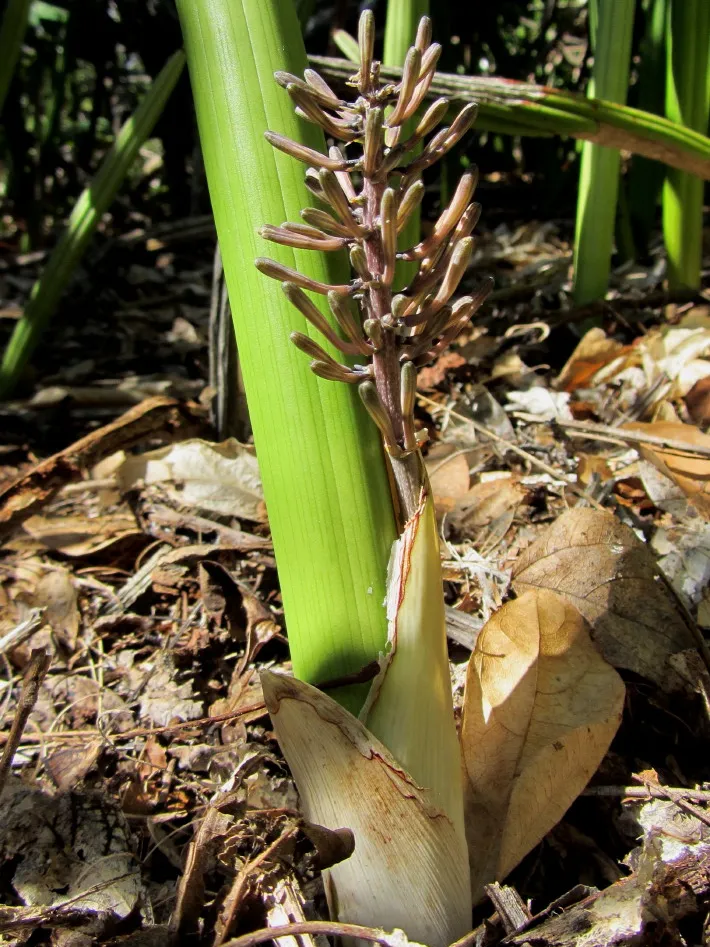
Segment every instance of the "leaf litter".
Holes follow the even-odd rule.
[[[710,797],[710,680],[702,644],[710,624],[710,540],[707,535],[707,393],[710,376],[710,326],[702,299],[670,315],[646,301],[661,287],[653,265],[633,284],[615,273],[600,323],[580,338],[565,327],[580,318],[569,302],[568,246],[550,223],[499,227],[480,239],[475,272],[496,275],[498,288],[469,337],[421,373],[417,423],[430,434],[426,459],[434,490],[446,593],[450,666],[468,773],[468,806],[487,813],[468,824],[479,878],[472,922],[478,943],[576,944],[608,944],[701,942],[710,900],[707,814]],[[131,281],[91,300],[91,316],[107,325],[98,347],[96,328],[83,339],[59,319],[54,351],[40,354],[34,394],[2,410],[7,429],[0,470],[3,479],[0,646],[0,750],[8,745],[33,648],[48,650],[52,662],[13,756],[10,778],[0,802],[0,943],[61,942],[69,933],[87,943],[168,944],[187,936],[199,944],[221,944],[239,932],[326,917],[323,865],[347,867],[347,840],[307,826],[266,710],[259,672],[290,673],[280,596],[255,456],[250,445],[217,438],[206,420],[205,344],[212,255],[210,225],[192,249],[176,248],[169,272],[160,270],[148,238],[131,242]],[[123,362],[103,344],[115,325],[117,299],[123,322]],[[521,902],[524,910],[508,917],[504,905]],[[160,304],[167,287],[177,302]],[[406,944],[401,934],[380,942]]]

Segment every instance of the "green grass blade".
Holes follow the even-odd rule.
[[[640,50],[641,59],[638,82],[638,107],[644,111],[659,114],[664,111],[666,56],[666,20],[667,0],[650,0],[646,4],[646,27]],[[642,156],[635,156],[628,177],[628,192],[629,210],[635,242],[642,252],[646,252],[659,201],[665,173],[664,167],[656,161],[650,160]]]
[[[307,359],[288,341],[290,331],[309,332],[305,318],[287,302],[277,283],[262,276],[254,267],[254,258],[266,254],[319,280],[342,282],[344,257],[266,244],[256,233],[259,226],[298,219],[299,210],[312,202],[303,182],[304,166],[270,147],[262,135],[267,128],[315,148],[323,146],[322,132],[294,115],[288,95],[271,78],[276,69],[301,74],[307,62],[292,0],[178,0],[209,188],[239,346],[241,364],[272,531],[295,674],[313,684],[354,672],[374,659],[386,640],[385,591],[386,566],[396,531],[380,439],[351,386],[320,380],[309,371]],[[353,708],[365,697],[360,690],[345,701]]]
[[[0,27],[0,114],[4,103],[20,53],[23,40],[28,22],[28,17],[31,0],[8,0]]]
[[[141,146],[150,134],[184,66],[185,55],[179,50],[169,59],[144,97],[136,112],[122,126],[113,145],[106,155],[90,186],[82,192],[70,216],[65,230],[57,243],[41,276],[33,288],[26,306],[6,348],[0,369],[0,398],[7,397],[16,384],[55,309],[62,294],[84,253],[96,227],[117,193]]]
[[[430,0],[388,0],[384,42],[383,64],[387,66],[391,65],[401,67],[409,47],[413,44],[419,22],[423,16],[428,16],[430,11]]]
[[[583,305],[604,296],[607,290],[611,259],[620,165],[619,151],[585,141],[582,152],[575,238],[574,271],[574,298],[577,305]],[[634,0],[596,0],[598,7],[594,72],[589,92],[590,96],[621,103],[625,101],[628,84],[634,11]]]
[[[360,58],[358,41],[353,36],[343,29],[338,29],[333,31],[332,36],[332,40],[348,62],[353,63],[359,63]]]
[[[704,133],[707,129],[710,101],[708,96],[710,31],[710,4],[705,0],[671,0],[668,15],[666,114],[668,118],[693,130]],[[696,177],[674,169],[668,169],[663,190],[663,230],[668,259],[668,283],[670,288],[696,288],[700,286],[702,246],[703,182]]]

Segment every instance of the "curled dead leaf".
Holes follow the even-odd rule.
[[[706,519],[710,519],[710,457],[696,457],[682,454],[676,451],[639,444],[638,450],[645,459],[652,463],[681,488],[689,500]],[[636,422],[623,425],[626,429],[683,442],[692,447],[701,447],[710,450],[710,436],[701,432],[697,427],[680,422],[658,421],[651,423]]]
[[[601,761],[620,723],[625,688],[617,672],[601,657],[591,641],[588,626],[576,608],[547,589],[530,590],[495,613],[480,632],[467,672],[462,731],[462,748],[465,778],[465,811],[474,898],[482,896],[484,884],[501,879],[549,832],[584,788]]]
[[[591,509],[576,508],[563,513],[533,545],[518,558],[513,571],[513,586],[519,593],[531,588],[548,588],[558,593],[578,609],[591,626],[593,639],[606,659],[616,667],[627,668],[657,683],[666,690],[676,689],[681,683],[668,664],[669,655],[693,646],[693,640],[672,593],[662,578],[652,554],[628,527],[611,514]]]
[[[123,491],[130,489],[139,481],[146,483],[160,483],[168,493],[185,506],[259,522],[267,520],[258,463],[252,449],[231,438],[221,443],[212,443],[199,439],[191,439],[157,450],[126,458],[116,475]]]

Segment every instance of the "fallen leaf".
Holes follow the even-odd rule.
[[[707,427],[710,423],[710,377],[699,379],[686,395],[684,400],[690,416],[693,422],[701,427]]]
[[[696,457],[684,455],[673,450],[647,445],[638,445],[639,453],[678,485],[695,507],[706,519],[710,519],[710,457]],[[701,432],[697,427],[679,422],[659,421],[650,423],[635,422],[624,425],[626,429],[683,442],[691,446],[710,449],[710,436]]]
[[[50,500],[59,489],[67,483],[80,480],[84,472],[96,464],[100,458],[150,438],[175,436],[177,431],[194,428],[197,420],[189,406],[181,405],[173,398],[153,397],[135,406],[113,422],[92,432],[62,451],[33,466],[5,489],[0,496],[0,533],[5,535],[20,524],[37,509]]]
[[[432,365],[422,368],[418,373],[417,378],[417,387],[421,390],[432,390],[442,383],[449,370],[456,369],[462,365],[466,364],[466,360],[458,353],[453,351],[447,351],[440,356]]]
[[[618,356],[623,347],[621,343],[608,337],[602,328],[592,328],[584,335],[569,358],[559,375],[555,386],[568,392],[586,387],[599,369]]]
[[[157,653],[153,660],[144,664],[142,668],[146,671],[147,677],[144,689],[140,699],[140,712],[142,717],[147,717],[155,726],[167,726],[174,720],[187,721],[198,718],[202,715],[202,703],[193,699],[193,685],[189,680],[179,684],[176,680],[178,673],[170,657],[163,653]]]
[[[48,772],[60,792],[66,792],[72,789],[83,780],[96,763],[103,749],[102,740],[91,740],[81,745],[56,750],[50,753],[45,763]]]
[[[588,626],[576,608],[548,589],[530,590],[495,613],[481,631],[468,666],[461,739],[466,779],[465,811],[474,898],[482,896],[484,884],[504,878],[562,817],[597,769],[620,723],[624,699],[624,685],[616,671],[606,663],[592,644]]]
[[[469,464],[465,452],[458,451],[453,444],[440,443],[433,446],[427,456],[425,462],[437,513],[449,512],[453,509],[457,501],[467,493],[470,481]]]
[[[130,831],[122,813],[110,799],[95,794],[85,795],[70,792],[51,796],[37,789],[24,786],[19,780],[11,780],[6,786],[0,809],[0,863],[5,881],[14,888],[16,895],[24,905],[58,907],[69,903],[84,922],[83,930],[97,935],[111,930],[134,911],[140,899],[145,897],[139,865],[133,852]]]
[[[259,522],[267,520],[257,459],[251,449],[231,438],[217,445],[200,439],[192,439],[140,455],[127,457],[116,475],[123,491],[128,490],[141,481],[145,483],[160,483],[180,503],[186,506]]]
[[[44,618],[50,625],[56,637],[64,647],[73,652],[77,641],[80,623],[77,594],[69,573],[63,569],[56,568],[48,572],[39,580],[34,597],[35,606],[45,609]]]
[[[527,490],[511,477],[507,476],[494,479],[483,480],[471,487],[469,491],[459,499],[454,512],[453,523],[458,528],[482,528],[490,525],[504,515],[515,511],[527,494]]]
[[[606,459],[598,455],[590,454],[579,452],[577,455],[577,474],[578,482],[586,487],[590,485],[595,474],[601,484],[611,479],[613,475]]]
[[[572,420],[572,414],[569,407],[570,395],[566,392],[556,392],[539,385],[520,391],[511,391],[507,393],[508,411],[525,420],[535,421]]]
[[[143,540],[143,533],[138,527],[134,516],[129,513],[113,513],[94,518],[80,515],[47,517],[39,515],[30,516],[24,523],[24,531],[47,548],[71,557],[88,556],[108,549],[118,543],[128,539]]]
[[[674,690],[680,683],[668,664],[669,655],[693,646],[693,640],[671,592],[665,584],[653,556],[630,529],[611,514],[586,508],[575,508],[562,514],[535,543],[518,558],[513,569],[513,586],[519,594],[530,588],[548,588],[562,595],[578,609],[591,626],[593,638],[606,660],[616,667],[627,668],[657,683],[665,690]]]

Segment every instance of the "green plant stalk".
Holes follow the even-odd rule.
[[[41,276],[33,288],[21,318],[15,328],[5,351],[0,369],[0,398],[6,398],[17,383],[59,301],[62,294],[81,259],[98,224],[117,193],[141,146],[150,134],[184,66],[185,55],[179,50],[167,62],[145,95],[137,110],[122,126],[113,145],[105,157],[90,186],[82,192],[70,216],[65,230],[57,243]]]
[[[0,27],[0,113],[1,115],[4,103],[20,53],[28,21],[28,17],[31,0],[8,0]]]
[[[421,19],[429,14],[429,0],[388,0],[382,64],[401,67]],[[398,240],[398,248],[403,250],[413,246],[418,242],[421,228],[421,208],[419,205],[411,215]],[[407,285],[417,272],[417,263],[400,262],[397,268],[397,275],[394,288],[399,289]],[[406,138],[415,128],[417,120],[414,116],[403,126],[402,137]]]
[[[272,79],[277,69],[300,75],[308,64],[291,0],[178,0],[207,176],[238,342],[242,369],[279,572],[294,673],[310,683],[320,683],[356,672],[375,658],[386,642],[386,618],[383,606],[387,562],[396,531],[384,459],[378,435],[352,387],[318,379],[304,367],[303,356],[289,341],[290,331],[310,334],[307,320],[287,302],[277,282],[264,279],[253,263],[270,246],[256,234],[264,222],[299,221],[299,211],[313,201],[303,183],[303,166],[275,149],[262,137],[268,128],[314,148],[324,148],[322,132],[293,114],[289,97]],[[339,284],[348,272],[343,256],[274,246],[274,258],[321,281]],[[357,710],[365,695],[361,688],[339,696],[348,707]]]
[[[619,151],[592,143],[585,143],[582,152],[576,222],[574,261],[574,297],[576,305],[584,305],[604,296],[607,289],[611,262],[620,165]],[[595,0],[598,13],[594,69],[590,89],[590,97],[598,96],[609,101],[624,103],[628,84],[634,9],[634,0]]]
[[[667,35],[666,115],[669,119],[699,132],[706,132],[710,102],[708,95],[708,56],[710,44],[710,5],[704,0],[670,0]],[[663,230],[668,259],[668,284],[671,289],[700,287],[702,244],[703,181],[675,169],[668,169],[663,189]]]
[[[511,80],[462,76],[438,73],[432,83],[429,97],[450,96],[460,101],[476,101],[479,107],[478,129],[497,133],[533,136],[565,135],[645,156],[710,181],[710,139],[703,134],[643,110],[599,99],[590,99],[578,94]],[[311,61],[325,77],[337,82],[347,79],[352,73],[352,65],[345,60],[313,56]],[[393,68],[383,68],[384,77],[397,79],[401,71]]]
[[[641,59],[638,83],[639,93],[637,106],[647,112],[662,114],[664,110],[666,59],[666,28],[667,0],[646,0],[646,30],[641,45]],[[640,251],[646,253],[664,178],[664,169],[661,164],[641,156],[635,156],[628,177],[628,193],[629,211],[635,242]]]

